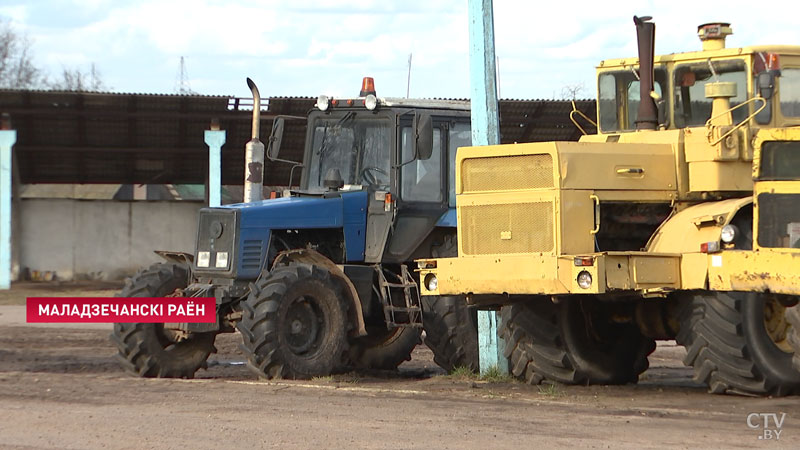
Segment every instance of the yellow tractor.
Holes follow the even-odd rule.
[[[726,48],[725,39],[733,31],[728,23],[711,23],[697,27],[703,50],[654,57],[655,26],[649,17],[635,17],[640,57],[602,61],[597,69],[597,135],[586,135],[578,142],[553,142],[460,148],[457,155],[458,257],[418,260],[423,296],[465,295],[469,305],[502,308],[502,335],[513,375],[530,383],[614,384],[638,381],[657,340],[675,339],[688,350],[684,362],[694,368],[695,379],[708,385],[711,392],[782,396],[800,392],[800,367],[793,368],[792,355],[800,355],[798,296],[800,292],[800,46],[764,46]]]

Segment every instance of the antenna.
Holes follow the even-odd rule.
[[[410,85],[411,75],[412,53],[410,53],[408,59],[408,68],[407,89],[407,94],[406,98],[409,98],[410,94]]]
[[[188,76],[188,72],[186,68],[185,59],[182,55],[180,61],[179,77],[176,83],[175,92],[181,95],[195,95],[198,93],[191,89]]]

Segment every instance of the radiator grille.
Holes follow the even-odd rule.
[[[464,192],[497,191],[550,188],[554,187],[553,176],[553,162],[550,154],[537,154],[533,155],[503,156],[463,159],[461,176]]]
[[[461,230],[463,253],[473,255],[525,253],[542,253],[554,251],[553,202],[527,202],[529,203],[497,204],[467,206],[461,207]]]
[[[262,246],[263,240],[244,240],[243,244],[242,259],[242,269],[253,269],[257,270],[260,269],[261,263]]]

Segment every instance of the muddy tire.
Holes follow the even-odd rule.
[[[502,307],[502,336],[505,341],[505,355],[509,360],[511,372],[517,378],[530,384],[539,384],[543,382],[555,382],[567,384],[624,384],[638,381],[638,376],[648,368],[647,356],[655,349],[655,340],[643,337],[633,323],[614,323],[609,317],[610,306],[605,305],[594,299],[566,299],[555,305],[547,298],[538,298],[522,303]]]
[[[793,365],[796,371],[800,372],[800,304],[797,305],[786,310],[786,318],[792,327],[789,336],[789,342],[794,352],[793,359]]]
[[[236,325],[243,338],[242,348],[248,359],[248,366],[261,377],[269,379],[279,378],[306,379],[317,376],[326,376],[342,370],[345,364],[345,354],[348,348],[347,337],[349,326],[347,307],[341,287],[325,269],[313,265],[293,263],[286,266],[278,267],[253,287],[249,296],[242,304],[242,320]]]
[[[468,307],[464,298],[460,296],[443,296],[435,297],[422,297],[423,321],[425,333],[425,344],[430,348],[434,355],[434,361],[446,371],[451,372],[458,367],[465,367],[475,372],[479,370],[478,336],[477,325],[477,310]]]
[[[767,331],[766,317],[775,318],[773,311],[778,311],[782,316],[776,318],[784,319],[783,308],[774,304],[775,300],[764,294],[716,292],[696,295],[686,300],[681,313],[681,328],[677,338],[678,343],[686,347],[688,353],[683,362],[694,368],[694,380],[707,384],[711,393],[730,393],[759,396],[784,396],[800,391],[800,372],[792,368],[792,355],[790,349],[778,347],[785,343],[786,325],[781,325],[784,338],[776,342]]]
[[[169,330],[164,330],[163,324],[145,323],[116,323],[111,338],[118,348],[117,358],[127,372],[144,377],[183,378],[192,378],[198,369],[205,366],[209,354],[215,351],[214,342],[216,333],[194,333],[182,336]],[[164,263],[153,265],[141,271],[128,280],[119,297],[162,297],[172,294],[175,290],[187,287],[190,275],[189,268],[181,264]]]
[[[382,330],[382,332],[374,332],[367,336],[353,339],[350,345],[350,361],[355,368],[360,369],[394,370],[402,363],[411,359],[411,354],[414,349],[421,341],[421,330],[417,328],[404,327],[390,330]]]

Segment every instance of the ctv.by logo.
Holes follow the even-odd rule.
[[[779,440],[782,432],[782,427],[787,413],[750,413],[747,417],[746,422],[748,427],[752,429],[761,429],[761,433],[758,437],[759,440]]]

